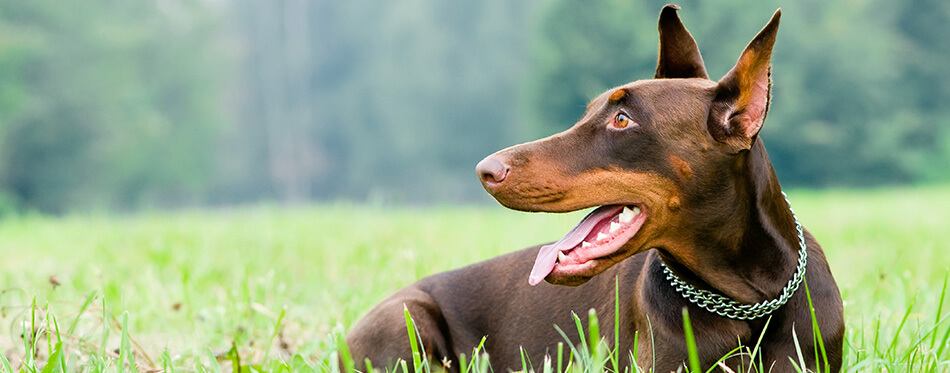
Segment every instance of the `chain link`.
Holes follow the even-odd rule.
[[[796,272],[784,288],[778,298],[750,305],[741,303],[722,295],[705,290],[696,288],[676,276],[664,263],[660,261],[667,279],[675,289],[689,301],[715,314],[733,319],[746,320],[755,319],[770,314],[788,302],[797,290],[805,276],[807,261],[807,249],[803,229],[793,211],[786,195],[782,192],[783,196],[788,204],[793,216],[798,234],[800,247],[799,256]]]

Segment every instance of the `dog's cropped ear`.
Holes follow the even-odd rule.
[[[658,24],[659,36],[660,41],[658,63],[655,76],[656,79],[671,78],[708,78],[704,64],[695,40],[683,25],[677,14],[678,6],[669,3],[661,11]]]
[[[717,141],[727,144],[737,152],[750,148],[763,124],[769,109],[771,94],[770,60],[782,10],[778,8],[769,22],[748,45],[742,53],[737,63],[718,83],[715,96],[709,113],[707,126],[709,131]]]

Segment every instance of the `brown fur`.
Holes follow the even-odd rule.
[[[594,261],[589,272],[565,276],[553,272],[537,287],[526,282],[539,247],[530,248],[453,271],[427,277],[387,298],[352,328],[346,340],[359,364],[366,357],[379,367],[400,358],[411,361],[402,312],[405,303],[418,324],[429,359],[452,361],[451,371],[458,371],[458,354],[469,354],[483,337],[495,371],[521,368],[522,347],[538,369],[544,355],[554,354],[561,337],[552,325],[559,325],[575,343],[579,340],[570,315],[596,309],[608,341],[614,341],[614,279],[620,283],[620,354],[629,365],[627,350],[636,345],[637,364],[645,370],[676,371],[687,358],[680,310],[689,310],[704,370],[739,345],[753,346],[761,335],[762,363],[773,372],[794,372],[789,357],[797,361],[793,329],[809,369],[828,364],[834,372],[840,370],[844,327],[841,297],[819,244],[806,230],[808,261],[806,278],[829,361],[815,361],[811,318],[803,285],[785,306],[773,313],[766,330],[766,318],[744,321],[722,318],[686,301],[667,281],[660,266],[661,260],[686,282],[748,304],[775,299],[796,270],[798,242],[794,221],[758,133],[769,109],[769,61],[781,12],[777,13],[742,53],[736,66],[720,82],[709,81],[697,46],[678,18],[675,6],[666,6],[660,14],[660,55],[655,79],[638,81],[610,90],[593,100],[577,125],[560,134],[502,150],[481,161],[477,168],[485,188],[505,207],[528,211],[565,212],[601,205],[637,204],[648,217],[638,233],[618,250]],[[748,357],[733,357],[724,362],[735,371],[750,364]],[[607,125],[620,111],[632,121],[623,129]]]

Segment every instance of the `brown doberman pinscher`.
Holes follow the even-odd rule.
[[[841,297],[819,244],[799,223],[783,193],[758,134],[770,107],[770,58],[780,18],[780,9],[742,52],[736,65],[718,82],[710,81],[695,41],[678,18],[676,5],[664,6],[659,17],[660,49],[655,79],[637,81],[606,91],[592,101],[581,119],[569,130],[543,139],[504,149],[482,160],[475,168],[485,188],[505,207],[526,211],[565,212],[597,207],[561,240],[422,279],[385,299],[352,328],[346,340],[358,365],[368,358],[378,368],[401,358],[412,362],[402,306],[411,311],[430,360],[448,362],[450,371],[458,371],[458,354],[469,355],[483,337],[494,370],[522,369],[522,348],[538,369],[545,355],[552,356],[563,338],[553,326],[558,325],[575,344],[580,340],[572,320],[572,311],[582,315],[595,308],[610,345],[614,339],[615,280],[619,283],[620,357],[646,371],[669,372],[681,368],[687,359],[682,310],[688,310],[702,368],[707,369],[739,346],[759,347],[758,356],[734,355],[723,362],[735,371],[747,371],[752,362],[771,372],[794,372],[800,350],[807,368],[840,371],[844,328]],[[803,278],[815,309],[822,344],[818,345]]]

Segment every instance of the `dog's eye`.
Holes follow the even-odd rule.
[[[612,125],[617,128],[622,129],[627,127],[628,125],[635,124],[635,122],[629,118],[625,113],[620,112],[613,118]]]

